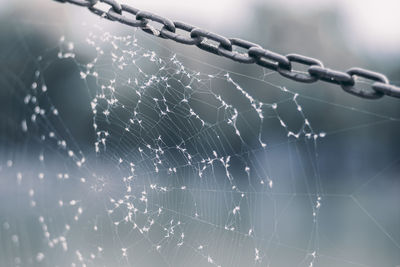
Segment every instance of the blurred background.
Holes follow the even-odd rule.
[[[47,0],[25,1],[0,1],[0,266],[266,266],[400,266],[400,99],[386,97],[372,101],[349,95],[337,86],[322,83],[298,84],[255,66],[236,63],[204,52],[196,48],[153,37],[120,24],[101,19],[80,7]],[[297,53],[320,59],[327,67],[342,70],[356,66],[384,73],[393,84],[400,86],[400,1],[291,0],[169,1],[120,1],[177,21],[183,21],[225,36],[247,39],[280,54]],[[106,95],[105,100],[116,99],[125,106],[111,107],[100,101],[93,107],[94,102],[113,79],[117,96]],[[170,94],[162,80],[153,84],[137,70],[145,70],[151,77],[167,77],[177,94]],[[236,85],[252,96],[266,119],[261,120]],[[166,108],[153,99],[164,97],[175,114],[165,118],[159,115]],[[124,57],[122,62],[135,63],[123,70],[113,63],[111,53]],[[130,118],[144,121],[142,127],[123,132]],[[130,211],[128,203],[132,203],[139,210],[134,219],[123,222]],[[139,48],[120,39],[106,36],[134,36]],[[88,70],[88,78],[82,79],[82,71],[92,62],[98,77]],[[239,115],[234,129],[226,122],[234,116],[234,107]],[[136,78],[144,88],[127,86],[127,80]],[[223,109],[218,95],[233,108]],[[160,61],[152,61],[148,51],[154,51]],[[186,77],[178,72],[180,64],[187,70]],[[131,49],[137,52],[131,59],[125,52]],[[136,177],[128,194],[130,175]],[[56,116],[41,116],[41,109]],[[228,169],[226,160],[229,155],[232,160]],[[189,155],[196,164],[187,164]],[[207,165],[201,178],[198,173]],[[217,157],[212,164],[203,163]],[[113,50],[111,40],[119,47]],[[101,145],[104,136],[108,146]],[[100,153],[95,150],[100,140]],[[108,118],[103,111],[112,111]],[[287,134],[300,133],[298,138]],[[226,79],[227,72],[234,82]],[[190,116],[192,110],[199,118]],[[167,152],[161,156],[159,148]],[[173,63],[174,54],[179,63]],[[103,57],[96,48],[105,52]]]

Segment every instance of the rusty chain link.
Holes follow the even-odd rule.
[[[205,51],[227,58],[237,62],[249,64],[254,63],[263,67],[277,72],[281,75],[287,78],[298,82],[307,83],[312,83],[318,80],[339,85],[341,86],[343,90],[353,95],[368,99],[375,99],[380,98],[385,95],[400,98],[400,87],[390,84],[386,76],[382,74],[360,68],[351,68],[345,72],[334,70],[324,67],[323,63],[319,60],[301,55],[295,54],[282,55],[265,49],[258,45],[247,41],[235,38],[228,38],[196,27],[182,22],[176,22],[150,12],[140,10],[123,4],[119,4],[116,0],[53,0],[62,3],[67,2],[76,5],[86,7],[93,13],[104,18],[134,27],[138,27],[147,33],[166,39],[170,39],[177,42],[188,45],[194,45]],[[355,76],[363,78],[372,82],[369,89],[356,88],[357,82]],[[291,68],[294,62],[307,66],[307,71],[298,71]],[[110,7],[107,11],[95,6],[99,3],[104,3]],[[155,22],[162,25],[161,29],[156,29],[148,23]],[[247,52],[240,52],[232,50],[234,46],[244,49]],[[178,33],[175,33],[177,29],[187,33],[188,37]],[[133,18],[125,17],[123,13],[129,13]]]

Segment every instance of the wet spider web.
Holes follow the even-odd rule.
[[[353,229],[358,223],[378,239],[377,244],[386,246],[387,251],[377,250],[374,256],[389,267],[399,263],[399,244],[398,217],[382,222],[368,209],[375,206],[357,194],[386,174],[395,194],[397,183],[390,179],[399,167],[398,154],[393,161],[380,164],[372,171],[346,169],[333,173],[340,178],[365,177],[338,189],[326,182],[332,173],[332,159],[320,159],[320,154],[327,151],[325,139],[341,144],[336,134],[358,135],[357,129],[387,125],[390,131],[399,130],[399,118],[338,104],[307,96],[273,83],[277,75],[265,71],[255,78],[215,67],[206,72],[187,66],[183,57],[170,51],[162,53],[150,48],[143,34],[115,35],[100,28],[90,26],[84,42],[75,42],[63,36],[56,46],[39,55],[31,55],[29,83],[20,85],[21,91],[11,93],[16,103],[13,109],[17,113],[11,123],[13,127],[2,127],[6,137],[9,130],[18,142],[10,149],[4,137],[1,171],[10,190],[9,203],[15,200],[16,208],[3,204],[5,211],[2,221],[2,261],[8,266],[189,266],[374,266],[365,261],[367,257],[348,251],[354,244],[327,236],[332,229],[339,232]],[[333,126],[306,111],[315,105],[323,111],[343,113],[350,118],[345,123]],[[350,202],[361,215],[350,227],[337,217]],[[62,103],[70,95],[75,99],[66,107]],[[78,140],[77,136],[85,136],[89,141]],[[332,221],[339,224],[338,229],[331,225]],[[399,198],[392,194],[391,200]]]

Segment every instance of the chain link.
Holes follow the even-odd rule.
[[[202,41],[195,46],[199,47],[201,49],[214,54],[219,55],[221,49],[222,50],[228,51],[232,51],[232,45],[229,39],[215,33],[209,32],[205,30],[197,28],[195,28],[190,32],[190,36],[193,38],[201,38]],[[206,41],[211,40],[217,42],[218,42],[219,46],[215,46]]]
[[[96,6],[97,3],[104,3],[110,6],[110,9],[117,13],[117,14],[121,14],[122,12],[122,8],[120,4],[114,0],[66,0],[66,1],[74,4],[75,1],[85,1],[89,3],[87,7],[93,13],[99,16],[107,19],[112,20],[112,18],[108,16],[108,14],[109,10],[105,11],[97,7]]]
[[[84,0],[70,0],[69,2],[76,5],[81,6],[88,7],[92,6],[91,2]],[[65,2],[64,0],[63,2]]]
[[[242,48],[247,49],[247,53],[246,54],[235,52],[237,51],[228,50],[223,47],[222,46],[218,47],[218,54],[225,57],[233,60],[239,62],[248,64],[255,63],[256,59],[248,55],[248,50],[252,47],[260,47],[260,46],[251,42],[245,40],[234,38],[230,38],[229,40],[232,46],[236,46]]]
[[[110,8],[108,12],[108,17],[115,21],[117,21],[123,24],[124,24],[135,27],[143,27],[147,24],[147,20],[143,19],[142,20],[138,20],[136,19],[136,15],[139,11],[138,9],[122,4],[121,7],[121,11],[126,12],[135,16],[135,19],[128,18],[121,14],[117,13],[113,8]]]
[[[378,82],[372,84],[372,88],[377,91],[381,92],[386,95],[394,97],[400,98],[400,87],[395,86],[390,84],[386,84]]]
[[[345,72],[325,68],[322,62],[316,59],[296,54],[283,55],[267,50],[256,44],[243,40],[235,38],[228,38],[196,27],[182,22],[176,22],[150,12],[140,10],[123,4],[119,4],[116,0],[53,0],[62,3],[67,2],[76,5],[86,7],[93,13],[104,18],[134,27],[138,27],[147,33],[163,38],[172,40],[187,45],[194,45],[210,53],[230,59],[237,62],[249,64],[253,63],[277,72],[281,75],[287,78],[298,82],[307,83],[312,83],[318,81],[322,81],[335,84],[340,85],[344,91],[356,96],[368,99],[375,99],[380,98],[385,95],[400,98],[400,87],[390,84],[386,76],[380,73],[358,68],[352,68]],[[356,87],[357,84],[355,76],[360,77],[373,82],[368,89]],[[307,71],[302,72],[292,69],[292,63],[298,63],[307,66]],[[96,6],[97,3],[104,3],[110,6],[109,10],[103,10]],[[157,29],[150,25],[149,22],[156,22],[162,25],[161,29]],[[188,33],[189,37],[176,32],[177,29]],[[246,52],[240,52],[233,50],[234,46],[241,48]],[[130,18],[123,15],[124,11],[136,17]],[[214,45],[211,41],[218,43]]]
[[[315,65],[308,67],[308,73],[312,76],[316,77],[320,80],[330,83],[341,85],[354,85],[355,82],[351,75],[350,75],[345,72],[334,70],[320,66],[313,66]]]
[[[146,20],[157,22],[162,24],[164,29],[175,34],[176,28],[174,24],[171,20],[167,19],[153,13],[145,11],[139,11],[136,15],[136,20],[141,20],[148,19]],[[143,25],[141,28],[144,32],[154,35],[158,37],[164,38],[161,33],[161,29],[159,30],[156,29],[146,23],[144,27]]]
[[[287,70],[287,69],[278,68],[278,72],[283,76],[290,79],[297,81],[297,82],[310,83],[318,81],[318,77],[314,76],[310,76],[312,75],[308,73],[302,73],[302,72],[291,69]],[[323,68],[323,64],[319,60],[301,55],[295,54],[289,54],[285,57],[291,62],[289,63],[295,62],[300,63],[304,65],[311,66],[317,66]]]
[[[175,33],[170,31],[164,26],[161,30],[160,34],[165,38],[167,38],[180,43],[188,45],[197,45],[203,40],[199,37],[194,38],[190,37],[186,37],[180,34]],[[176,29],[179,29],[190,33],[192,30],[196,28],[197,27],[181,22],[173,22],[175,26]]]
[[[352,68],[347,71],[347,75],[348,74],[352,76],[358,76],[367,79],[379,82],[383,84],[388,84],[389,82],[387,78],[382,74],[359,68]],[[380,98],[384,95],[384,92],[371,88],[374,90],[365,90],[356,88],[355,85],[346,85],[342,84],[341,87],[347,92],[354,95],[359,95],[365,98],[373,99]]]
[[[251,47],[248,51],[248,53],[250,57],[254,57],[256,60],[256,64],[257,64],[263,67],[276,71],[280,68],[282,69],[291,70],[291,64],[289,60],[289,59],[284,56],[274,52],[265,49],[260,47]]]

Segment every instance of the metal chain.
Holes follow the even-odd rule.
[[[140,10],[123,4],[119,4],[116,0],[53,0],[62,3],[67,2],[76,5],[86,7],[93,13],[104,18],[134,27],[138,27],[145,32],[161,38],[168,39],[187,45],[195,45],[201,49],[216,55],[224,57],[240,63],[250,64],[254,63],[263,67],[277,72],[281,75],[287,78],[298,82],[307,83],[312,83],[318,80],[339,85],[341,86],[343,90],[353,95],[368,99],[375,99],[380,98],[385,95],[400,98],[400,87],[390,84],[386,76],[382,74],[361,68],[351,68],[345,72],[334,70],[324,67],[323,63],[319,60],[301,55],[295,54],[282,55],[265,49],[258,45],[247,41],[235,38],[228,38],[196,27],[182,22],[176,22],[150,12]],[[363,78],[372,82],[369,89],[362,88],[357,88],[355,76]],[[307,66],[307,72],[296,71],[292,67],[293,62]],[[97,7],[98,3],[104,3],[110,7],[107,11]],[[150,25],[149,22],[155,22],[162,25],[161,29],[157,29]],[[233,51],[233,45],[242,48],[245,52]],[[187,36],[176,33],[177,28],[188,33]],[[123,13],[129,14],[135,18],[126,17]]]

